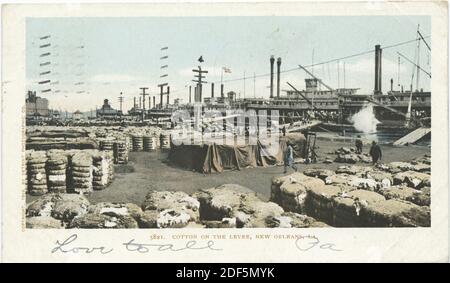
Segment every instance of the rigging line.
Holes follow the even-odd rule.
[[[342,57],[316,63],[308,65],[304,65],[304,67],[310,67],[336,62],[342,60],[364,55],[369,54],[375,52],[374,50],[370,50],[366,51]],[[387,49],[397,47],[403,45],[409,44],[417,41],[420,38],[416,38],[416,39],[406,41],[382,47],[382,49]],[[286,73],[301,69],[299,68],[301,67],[295,67],[297,68],[287,69],[279,72],[282,73]],[[245,78],[234,78],[236,79],[231,79],[225,80],[222,82],[232,82],[242,80]],[[263,77],[270,76],[270,73],[262,74],[254,76],[257,78]],[[424,38],[428,38],[431,36],[424,36]],[[221,81],[215,81],[215,83],[219,83]]]

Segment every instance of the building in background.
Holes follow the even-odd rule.
[[[96,114],[97,118],[111,119],[120,118],[121,115],[122,117],[122,112],[119,110],[113,109],[109,103],[108,99],[104,99],[104,103],[101,108],[96,111]]]
[[[42,98],[37,96],[35,91],[28,91],[26,101],[26,116],[28,117],[37,116],[41,116],[48,117],[49,115],[49,104],[47,99],[46,98]]]

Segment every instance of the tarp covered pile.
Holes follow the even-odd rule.
[[[261,167],[271,166],[283,163],[283,158],[288,142],[293,143],[294,157],[304,157],[306,142],[305,137],[299,133],[291,133],[284,136],[277,137],[278,144],[275,152],[268,150],[267,145],[264,140],[258,140],[255,145],[245,144],[247,145],[228,145],[218,144],[214,142],[208,143],[189,145],[173,145],[169,153],[169,160],[173,163],[179,166],[204,173],[222,172],[225,170],[240,170],[241,168],[263,166]]]

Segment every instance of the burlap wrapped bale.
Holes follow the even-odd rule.
[[[205,226],[205,228],[236,228],[236,218],[224,218],[220,221],[212,221],[214,220],[206,221],[202,221],[202,222]]]
[[[414,166],[411,163],[407,162],[403,162],[397,161],[399,162],[391,162],[387,164],[388,170],[390,173],[395,174],[401,172],[412,170]]]
[[[363,177],[364,176],[369,172],[373,170],[371,167],[365,167],[353,165],[349,166],[339,166],[335,172],[337,173],[335,174],[342,174],[355,175],[359,177]]]
[[[305,211],[307,215],[330,224],[334,223],[334,215],[333,198],[338,196],[342,193],[342,189],[339,187],[331,185],[323,185],[325,186],[315,187],[307,189],[307,192],[305,200]]]
[[[68,158],[63,154],[53,154],[49,156],[46,164],[46,168],[48,188],[49,192],[56,193],[65,193],[67,190],[67,175],[66,177]]]
[[[28,190],[29,194],[38,196],[46,194],[48,191],[46,169],[46,164],[47,158],[44,152],[34,152],[28,156],[27,163],[27,172]]]
[[[133,135],[132,138],[132,145],[133,151],[143,151],[143,137],[140,135]]]
[[[321,187],[325,185],[323,181],[317,178],[310,177],[300,173],[295,173],[285,176],[272,178],[271,195],[270,200],[278,204],[286,211],[291,211],[296,212],[301,214],[305,213],[305,203],[307,191],[308,188]]]
[[[365,222],[367,226],[378,227],[430,227],[431,221],[430,212],[430,208],[426,206],[419,206],[410,202],[391,199],[389,200],[376,202],[368,205],[369,206],[361,208],[361,217],[365,218]]]
[[[27,217],[26,220],[26,228],[33,229],[60,229],[64,228],[63,224],[58,220],[54,218],[47,216],[40,216],[38,217]]]
[[[364,190],[351,190],[353,191],[346,192],[334,198],[333,199],[333,208],[334,206],[333,220],[330,222],[326,222],[333,226],[340,227],[365,227],[369,226],[366,219],[362,215],[361,210],[371,204],[377,202],[386,200],[383,196],[375,192]]]
[[[237,228],[248,227],[266,227],[265,219],[270,216],[280,216],[284,211],[280,206],[272,202],[263,202],[255,193],[249,189],[235,184],[224,184],[224,185],[214,188],[200,190],[193,195],[200,201],[200,216],[201,220],[214,221],[221,221],[225,218],[236,218],[236,224]]]
[[[127,164],[128,162],[128,149],[125,140],[118,140],[118,141],[114,143],[114,163],[117,164]]]
[[[136,205],[129,203],[113,203],[104,202],[89,206],[88,213],[82,216],[74,218],[70,224],[70,228],[116,228],[114,229],[123,228],[138,228],[138,222],[143,214],[142,210]]]
[[[419,189],[422,187],[426,187],[431,186],[430,181],[431,183],[431,176],[427,174],[413,171],[403,171],[405,172],[401,172],[394,175],[393,180],[394,185],[398,185],[405,184],[410,187],[413,188]]]
[[[187,214],[189,217],[186,223],[190,221],[194,222],[198,222],[200,218],[199,213],[200,204],[198,200],[181,191],[150,191],[147,195],[141,207],[145,211],[153,210],[156,211],[161,212],[166,210],[165,218],[170,218],[169,215],[174,215],[176,211],[179,215],[179,216]],[[160,214],[157,218],[162,216]],[[174,212],[168,212],[173,210]],[[143,225],[149,226],[145,224]]]
[[[303,174],[310,177],[319,178],[325,181],[327,177],[334,175],[336,173],[331,170],[319,168],[311,168],[303,171]]]
[[[72,187],[73,192],[78,193],[89,193],[93,191],[93,160],[91,155],[87,153],[81,152],[77,152],[72,156],[71,161],[71,166],[72,176],[71,176],[73,188]]]
[[[105,157],[107,156],[106,152],[97,152],[92,156],[93,162],[92,181],[92,185],[94,190],[102,190],[104,189],[108,186],[109,182],[109,175],[110,171],[109,166],[110,166],[109,161],[111,161]]]
[[[155,137],[151,135],[148,135],[143,137],[143,147],[144,151],[151,151],[156,150],[157,146],[156,139]]]
[[[334,162],[345,163],[355,164],[356,163],[360,160],[357,154],[339,154],[334,161]]]
[[[406,198],[406,200],[418,205],[423,206],[428,206],[428,208],[431,204],[431,192],[430,194],[431,188],[429,187],[424,187],[419,190],[415,190],[413,194],[413,195],[410,196]]]
[[[100,140],[99,145],[100,143],[100,150],[105,151],[113,151],[114,139],[112,138],[105,138],[107,139]]]
[[[171,135],[168,133],[162,133],[160,137],[160,145],[161,149],[170,149],[171,147]]]
[[[34,217],[39,216],[52,217],[56,219],[60,220],[64,222],[69,222],[75,217],[83,215],[87,213],[89,202],[84,196],[72,194],[63,194],[56,193],[45,195],[27,205],[26,213],[27,217]]]
[[[387,199],[392,199],[407,200],[411,199],[418,191],[420,194],[420,191],[403,185],[396,185],[388,188],[377,191]]]
[[[325,223],[318,221],[313,218],[306,215],[290,212],[285,212],[280,216],[274,217],[270,217],[266,218],[266,226],[272,228],[298,228],[331,227]]]

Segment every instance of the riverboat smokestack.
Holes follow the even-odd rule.
[[[270,98],[273,98],[273,86],[274,64],[275,60],[273,54],[270,58]]]
[[[381,94],[382,90],[382,50],[380,46],[381,45],[376,45],[375,48],[375,79],[374,94]]]
[[[280,96],[280,70],[281,62],[281,58],[279,58],[281,57],[277,58],[277,98],[281,97]]]

